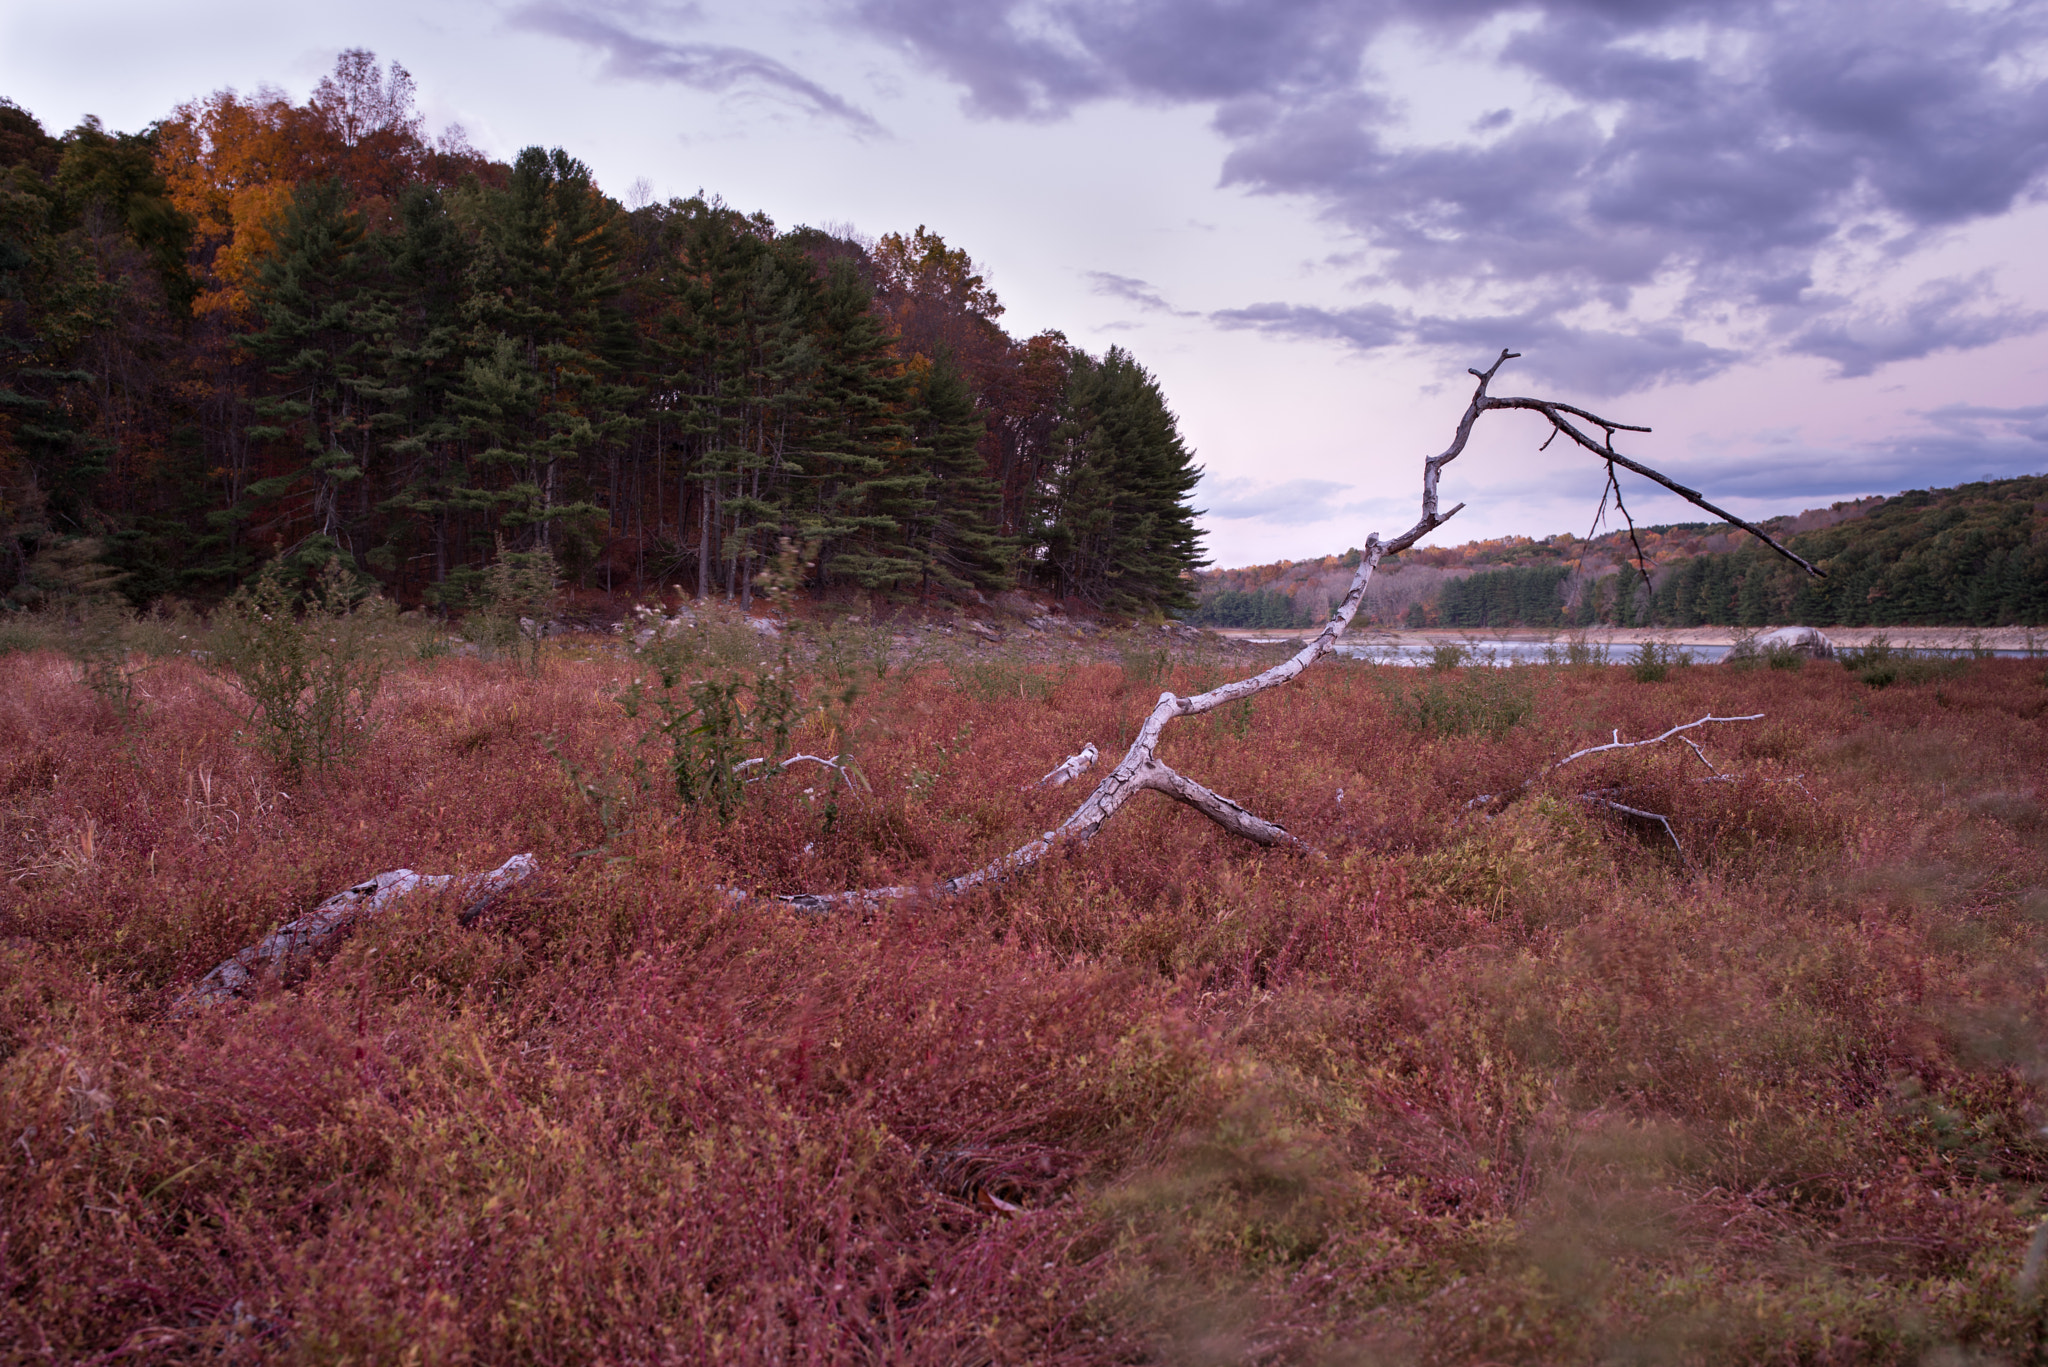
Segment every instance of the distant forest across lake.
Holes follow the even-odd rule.
[[[1627,530],[1595,537],[1507,538],[1410,551],[1382,568],[1369,592],[1367,609],[1378,622],[1416,627],[1737,626],[2048,625],[2048,476],[2029,476],[1836,504],[1760,524],[1826,571],[1816,581],[1738,530],[1716,523],[1671,524],[1637,529],[1649,575],[1646,584]],[[1209,572],[1198,576],[1199,602],[1190,620],[1217,626],[1289,626],[1319,620],[1343,592],[1360,557],[1355,550],[1340,556]]]

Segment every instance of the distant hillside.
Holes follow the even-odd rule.
[[[1544,540],[1514,537],[1412,551],[1384,565],[1368,592],[1365,611],[1374,622],[1465,627],[1614,625],[2048,625],[2048,476],[2031,476],[1847,502],[1768,520],[1760,525],[1823,568],[1828,578],[1815,581],[1743,533],[1719,523],[1701,522],[1642,527],[1637,534],[1650,567],[1650,587],[1642,584],[1626,529],[1588,540],[1564,533]],[[1198,577],[1198,596],[1263,594],[1286,599],[1305,620],[1324,616],[1347,586],[1360,554],[1355,549],[1340,556],[1208,572]]]

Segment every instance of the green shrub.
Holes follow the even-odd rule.
[[[833,787],[850,780],[849,712],[860,690],[851,684],[810,697],[799,687],[787,650],[776,666],[749,670],[728,667],[709,677],[689,679],[675,652],[648,652],[640,657],[652,667],[652,678],[635,679],[617,699],[629,718],[638,718],[644,706],[654,713],[638,744],[661,743],[667,750],[661,762],[668,783],[685,809],[713,809],[721,823],[730,823],[743,805],[749,786],[778,776],[792,753],[792,734],[803,720],[817,716],[840,745]],[[652,787],[645,775],[645,760],[635,760],[640,788]],[[571,771],[580,788],[595,801],[596,790]],[[828,827],[837,816],[836,802],[828,798],[826,817]]]
[[[954,665],[951,671],[953,687],[978,702],[995,704],[1021,701],[1031,703],[1046,701],[1053,693],[1053,681],[1038,672],[1016,664],[998,661],[966,661]]]
[[[1525,670],[1511,669],[1474,669],[1454,678],[1431,678],[1409,687],[1391,687],[1386,694],[1391,709],[1410,729],[1420,734],[1441,738],[1474,735],[1497,738],[1528,719],[1534,712],[1534,690]]]
[[[1690,652],[1681,647],[1650,642],[1640,644],[1630,665],[1633,677],[1639,684],[1665,681],[1672,668],[1687,666],[1693,662]]]
[[[0,619],[0,655],[29,652],[52,647],[55,643],[55,635],[40,616],[22,611],[8,611]]]
[[[552,553],[544,549],[526,552],[507,551],[500,537],[495,559],[485,570],[475,594],[475,606],[464,620],[465,633],[491,654],[507,656],[529,674],[538,674],[541,645],[549,620],[558,606],[560,575]]]
[[[124,723],[132,717],[135,709],[134,684],[149,665],[134,666],[130,660],[131,613],[122,602],[107,595],[78,606],[59,639],[64,652],[79,666],[81,682]]]
[[[1609,647],[1604,643],[1590,641],[1584,633],[1573,633],[1561,645],[1553,642],[1546,645],[1543,656],[1543,663],[1571,667],[1608,664],[1609,660]]]
[[[1861,649],[1846,649],[1837,654],[1843,666],[1869,688],[1882,689],[1898,683],[1921,684],[1953,678],[1969,670],[1971,659],[1931,651],[1921,652],[1893,647],[1885,635],[1877,634]]]
[[[247,703],[239,712],[247,728],[243,736],[275,761],[283,775],[294,779],[352,756],[368,738],[370,715],[386,669],[384,636],[394,619],[394,609],[386,600],[365,594],[338,557],[328,562],[316,579],[302,608],[295,604],[283,570],[273,563],[228,601],[218,618],[214,644],[216,663],[233,675]]]
[[[623,627],[629,652],[650,668],[685,674],[702,668],[740,669],[761,667],[770,657],[769,641],[738,612],[713,603],[683,609],[671,619],[656,606],[637,605]]]
[[[1119,646],[1118,655],[1124,678],[1128,684],[1134,687],[1164,686],[1173,664],[1171,651],[1164,645],[1153,645],[1134,635]]]

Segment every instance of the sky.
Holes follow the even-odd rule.
[[[525,145],[564,146],[627,204],[705,191],[777,221],[878,234],[927,226],[971,254],[1001,298],[1014,336],[1054,327],[1091,352],[1123,346],[1156,375],[1205,474],[1196,497],[1211,559],[1226,566],[1334,553],[1415,521],[1422,459],[1446,446],[1478,368],[1514,348],[1492,392],[1554,398],[1651,430],[1618,447],[1742,514],[1769,515],[1861,496],[2048,469],[2048,0],[1707,0],[565,0],[359,0],[347,6],[272,0],[0,0],[0,91],[59,132],[88,116],[133,131],[216,89],[274,86],[302,99],[346,47],[405,65],[432,129],[458,123],[477,149],[507,160]],[[1444,479],[1445,501],[1468,505],[1430,541],[1589,531],[1606,476],[1532,414],[1491,413]],[[1684,503],[1624,474],[1628,507],[1640,522],[1698,519]]]

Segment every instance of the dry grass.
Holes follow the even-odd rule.
[[[1242,712],[1177,724],[1162,757],[1328,851],[1325,863],[1240,846],[1170,803],[1141,802],[1075,854],[978,898],[825,921],[721,898],[716,885],[815,890],[956,873],[1049,826],[1077,796],[1025,787],[1081,742],[1126,743],[1158,687],[1126,663],[871,678],[851,733],[875,795],[828,826],[806,779],[769,788],[730,825],[648,804],[596,855],[607,834],[554,753],[603,775],[630,726],[608,699],[626,666],[596,650],[529,676],[468,660],[410,667],[387,686],[377,733],[350,767],[281,786],[187,660],[162,661],[137,683],[142,720],[125,726],[52,654],[0,655],[0,1357],[43,1360],[1236,1363],[2040,1361],[2046,1351],[2041,1294],[2016,1285],[2047,1177],[2042,954],[2048,911],[2048,695],[2038,663],[1984,661],[1940,682],[1870,691],[1837,667],[1740,673],[1696,666],[1641,685],[1623,668],[1524,671],[1534,712],[1496,734],[1418,734],[1386,670],[1333,664]],[[184,1026],[165,1021],[169,999],[224,956],[351,881],[386,868],[477,871],[530,848],[547,874],[473,931],[423,900],[368,925],[304,987]],[[1703,738],[1729,784],[1676,745],[1572,766],[1485,821],[1464,808],[1615,728],[1637,738],[1708,711],[1769,714]],[[1686,871],[1661,832],[1601,815],[1576,796],[1599,787],[1670,816],[1699,871]]]

